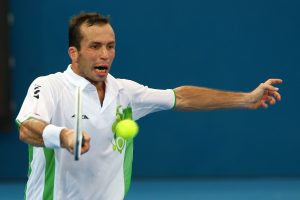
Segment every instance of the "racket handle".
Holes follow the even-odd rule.
[[[85,142],[85,139],[83,135],[82,137],[82,141],[81,146],[83,146]]]

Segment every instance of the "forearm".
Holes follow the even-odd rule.
[[[216,109],[237,108],[248,108],[250,101],[249,94],[240,92],[230,92],[211,89],[202,87],[188,86],[182,86],[174,89],[176,96],[176,103],[175,110],[184,111],[191,111],[212,110]]]
[[[45,145],[44,146],[43,136],[42,138],[43,131],[48,124],[47,123],[37,119],[31,118],[22,123],[19,130],[20,134],[20,140],[28,144],[32,144],[32,145],[40,147],[44,147]]]
[[[56,148],[66,148],[69,152],[73,153],[73,149],[75,140],[74,135],[74,130],[63,127],[58,127],[37,119],[32,118],[25,121],[21,124],[20,129],[20,140],[28,144],[39,147]],[[82,146],[81,151],[82,154],[87,152],[90,147],[90,138],[89,134],[85,131],[83,131],[84,143]]]
[[[71,133],[71,130],[62,127],[58,127],[51,125],[51,127],[47,127],[49,124],[41,120],[33,118],[30,118],[22,123],[20,127],[20,140],[28,144],[39,147],[53,147],[53,145],[57,147],[66,147],[69,143],[68,136],[73,133]],[[43,137],[43,134],[45,134],[45,130],[46,126],[51,133],[55,138],[56,133],[57,135],[57,142],[53,141],[53,137],[52,137],[51,141],[46,142],[44,141],[45,137]]]

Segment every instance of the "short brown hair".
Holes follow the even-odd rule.
[[[69,25],[69,47],[74,46],[79,50],[80,50],[80,43],[83,37],[80,31],[80,29],[81,25],[85,23],[89,26],[105,24],[110,24],[110,20],[109,16],[104,16],[98,13],[88,13],[84,12],[79,15],[78,15],[71,18]]]

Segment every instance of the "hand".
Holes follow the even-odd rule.
[[[251,101],[249,107],[251,109],[256,109],[261,107],[266,108],[268,108],[269,105],[274,105],[276,102],[281,100],[281,96],[278,91],[279,89],[273,86],[273,84],[278,84],[282,83],[282,80],[280,79],[269,79],[265,82],[260,84],[256,89],[251,92],[250,93],[250,97]]]
[[[90,148],[90,142],[91,138],[89,134],[85,131],[83,131],[82,135],[83,133],[84,143],[82,145],[81,150],[81,154],[83,154],[87,152]]]
[[[74,135],[75,133],[73,129],[69,129],[65,128],[66,129],[63,129],[60,135],[61,147],[66,148],[69,152],[73,154],[74,152],[75,137]],[[89,135],[86,131],[83,131],[83,134],[84,142],[82,145],[81,150],[81,154],[83,154],[87,152],[89,150],[90,146],[90,139],[91,139]]]

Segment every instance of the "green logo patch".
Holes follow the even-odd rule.
[[[128,106],[129,107],[124,108],[123,109],[121,105],[119,105],[116,110],[116,119],[112,126],[112,132],[114,133],[114,137],[112,143],[112,147],[115,152],[117,150],[121,154],[126,144],[126,140],[124,138],[117,136],[116,135],[116,126],[121,120],[128,119],[132,119],[132,108]]]

